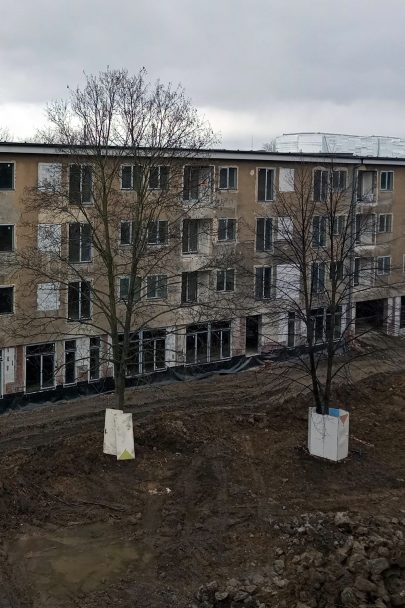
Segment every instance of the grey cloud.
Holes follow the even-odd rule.
[[[292,111],[291,121],[293,125],[306,117],[295,111],[299,103],[310,104],[313,114],[330,104],[348,109],[372,102],[384,112],[384,104],[401,104],[405,93],[405,81],[403,77],[405,4],[402,0],[311,0],[172,0],[122,0],[118,4],[105,0],[17,0],[0,23],[0,70],[2,74],[0,104],[25,103],[44,104],[53,98],[66,95],[66,85],[74,85],[81,81],[82,71],[95,72],[106,67],[126,67],[132,72],[145,65],[151,76],[182,83],[196,105],[237,113],[243,113],[271,118],[273,108],[279,113],[283,104]],[[371,119],[370,130],[379,130],[375,125],[381,117]],[[301,131],[308,128],[306,124],[301,124]],[[241,126],[235,123],[235,134]]]

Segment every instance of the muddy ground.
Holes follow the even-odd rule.
[[[104,408],[112,403],[109,396],[18,411],[0,417],[0,608],[96,608],[113,607],[131,608],[275,606],[306,608],[349,606],[405,606],[405,382],[404,371],[375,359],[357,368],[352,384],[341,381],[335,389],[335,403],[351,410],[351,439],[349,459],[338,465],[311,458],[306,449],[308,395],[295,393],[283,365],[181,384],[140,389],[128,393],[128,409],[134,411],[136,460],[120,462],[102,453]]]

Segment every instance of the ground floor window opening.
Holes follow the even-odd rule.
[[[55,344],[52,343],[29,346],[26,347],[26,375],[25,380],[26,388],[26,392],[34,392],[55,387]]]
[[[231,355],[231,322],[226,321],[224,322],[214,322],[190,325],[186,330],[186,364],[199,364],[211,362],[229,358]]]

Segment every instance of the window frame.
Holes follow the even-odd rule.
[[[256,201],[260,203],[274,202],[276,199],[275,193],[276,167],[268,167],[258,166],[256,172]],[[259,199],[259,179],[260,171],[266,171],[265,182],[265,195],[264,199]],[[270,171],[272,174],[272,179],[271,194],[272,198],[267,198],[268,184],[268,174]]]
[[[67,226],[68,226],[68,260],[70,264],[87,264],[92,263],[93,259],[93,245],[92,240],[91,225],[87,222],[69,222]],[[78,248],[80,260],[72,260],[70,248],[71,248],[71,235],[70,237],[71,226],[79,226],[79,237]],[[84,225],[89,227],[89,259],[82,259],[83,247],[83,243],[84,243],[82,234]]]
[[[272,252],[274,247],[274,219],[276,218],[270,217],[256,217],[255,249],[256,253]],[[258,225],[259,221],[263,221],[263,248],[260,248],[259,246],[258,233],[259,235]],[[270,230],[268,230],[267,226],[268,222],[270,225]],[[266,237],[270,236],[270,240],[271,241]]]
[[[25,345],[24,350],[24,394],[32,394],[48,390],[54,390],[56,386],[56,375],[55,371],[56,357],[56,342],[43,342],[35,344]],[[40,382],[39,389],[30,391],[27,390],[27,357],[37,357],[40,356]],[[53,371],[52,376],[53,382],[52,386],[43,386],[43,357],[52,355],[53,361]],[[27,356],[27,349],[34,347],[48,346],[46,345],[53,345],[53,350],[49,351],[34,353]]]
[[[194,255],[199,253],[199,220],[194,218],[187,218],[182,220],[182,229],[181,240],[182,238],[181,247],[181,251],[182,255]],[[193,237],[193,235],[190,231],[191,226],[196,225],[196,249],[190,249],[190,242]],[[185,238],[184,234],[185,234],[184,228],[185,224],[189,227],[187,230],[187,238],[186,236],[187,244],[187,249],[184,249]]]
[[[188,271],[190,272],[184,271],[186,272],[182,272],[181,281],[181,305],[193,304],[198,302],[198,271]],[[190,297],[190,275],[192,275],[195,280],[195,297]],[[191,288],[194,289],[194,285],[191,285]]]
[[[273,298],[274,294],[274,267],[271,265],[254,265],[254,299],[257,301],[269,300]],[[266,270],[270,276],[269,278],[268,295],[265,295],[267,290],[265,289],[266,281]],[[260,286],[260,295],[259,297],[258,280],[258,271],[261,271]]]
[[[16,229],[15,231],[16,225],[14,224],[10,224],[0,223],[0,228],[3,227],[10,227],[12,228],[11,235],[11,249],[9,250],[2,250],[0,247],[0,255],[12,253],[16,251],[16,234],[15,236]]]
[[[166,300],[168,295],[168,278],[167,274],[158,274],[154,275],[148,275],[145,277],[146,281],[146,300]],[[150,295],[149,280],[153,278],[155,279],[154,295]],[[163,295],[161,294],[156,295],[159,289],[164,291]],[[159,286],[159,281],[163,281],[163,286]]]
[[[169,188],[169,184],[170,166],[162,164],[163,165],[158,165],[150,167],[148,173],[148,191],[167,191]],[[156,170],[157,168],[158,173],[158,177],[157,181],[158,185],[154,187],[150,185],[151,179],[151,170]],[[165,187],[162,187],[162,168],[167,168],[166,183]],[[132,180],[133,184],[133,169],[131,174]]]
[[[236,241],[237,222],[235,218],[230,218],[218,218],[217,241],[222,243],[227,242],[232,242]],[[220,238],[220,222],[225,222],[224,233],[226,238]],[[232,235],[229,239],[229,231],[230,233],[229,226],[233,226]]]
[[[392,267],[391,264],[392,257],[389,255],[387,256],[377,256],[376,263],[376,272],[377,276],[390,276]],[[382,270],[381,272],[379,266],[380,260],[383,260],[382,266]],[[385,261],[388,260],[388,273],[386,270],[385,265],[386,267]]]
[[[92,307],[91,288],[91,280],[80,279],[76,281],[69,281],[67,284],[67,299],[66,303],[67,309],[67,321],[73,323],[78,322],[80,323],[92,320],[93,311]],[[79,313],[78,318],[73,318],[69,317],[69,287],[77,283],[79,284],[78,297],[78,301]],[[82,287],[82,283],[88,284],[89,288],[89,316],[83,317],[82,314],[82,306],[83,302]]]
[[[11,289],[11,311],[4,312],[0,312],[0,317],[9,316],[14,314],[15,312],[15,284],[11,284],[3,285],[4,284],[0,285],[0,292],[4,289]]]
[[[327,216],[321,215],[313,215],[312,220],[312,226],[311,245],[313,249],[318,249],[324,247],[326,247],[327,241],[328,228],[327,223]],[[317,229],[315,229],[315,219],[318,219],[318,225]],[[317,234],[317,239],[314,238]]]
[[[238,191],[238,166],[218,166],[218,189],[222,191]],[[235,185],[230,187],[229,171],[234,169],[235,173]],[[221,172],[226,170],[226,186],[221,186]]]
[[[0,165],[4,164],[11,165],[12,165],[12,184],[10,188],[1,188],[0,186],[0,192],[6,192],[15,191],[16,187],[16,161],[8,160],[10,161],[4,160],[0,160]]]
[[[217,269],[216,274],[216,292],[223,293],[231,293],[235,292],[236,284],[236,272],[235,268],[229,268],[225,269]],[[222,288],[218,288],[221,281],[222,283]],[[231,281],[229,280],[228,273],[232,273],[230,275]],[[230,284],[232,285],[232,288],[227,289]]]
[[[68,195],[69,201],[69,205],[74,206],[81,206],[88,207],[93,205],[93,172],[94,168],[92,164],[88,163],[69,163],[69,179],[68,184],[69,188]],[[72,200],[73,193],[71,191],[71,171],[72,167],[80,167],[80,187],[79,191],[81,200],[78,202]],[[83,171],[83,167],[88,167],[90,171],[90,196],[89,200],[83,201],[82,198],[84,178]]]
[[[166,246],[168,243],[168,238],[169,224],[168,220],[163,220],[157,219],[159,220],[154,220],[149,223],[147,227],[146,241],[148,246],[157,247]],[[154,241],[149,240],[150,236],[151,226],[152,224],[156,224],[156,240]],[[163,231],[164,235],[164,240],[162,241],[160,240],[161,230],[161,225],[165,227]],[[131,239],[133,242],[133,226],[132,224],[131,233]]]
[[[380,176],[379,183],[380,191],[383,192],[393,192],[394,190],[394,170],[380,170]],[[382,187],[382,182],[383,174],[387,175],[386,176],[386,187]],[[389,189],[388,184],[389,180],[388,179],[388,174],[391,174],[392,178],[391,179],[391,186]]]
[[[377,230],[378,234],[387,234],[392,233],[393,223],[393,214],[391,213],[379,213],[378,216],[378,223]],[[384,218],[384,229],[382,230],[380,229],[381,225],[381,219]],[[389,218],[388,225],[389,223],[389,229],[387,229],[387,219]]]

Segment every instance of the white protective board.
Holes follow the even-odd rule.
[[[337,415],[322,415],[316,413],[316,408],[309,408],[308,427],[308,446],[309,452],[313,455],[335,461],[339,461],[347,457],[348,453],[349,439],[349,413],[343,409],[333,410]]]
[[[41,283],[37,285],[37,311],[54,311],[58,310],[60,306],[59,293],[59,284],[55,283]]]
[[[3,366],[4,364],[4,384],[13,383],[15,382],[15,361],[16,349],[13,347],[9,347],[4,349],[3,355],[4,361]],[[1,385],[0,388],[1,391]]]
[[[107,408],[105,415],[104,440],[103,451],[105,454],[114,455],[114,457],[117,453],[116,434],[116,417],[123,414],[122,410]]]
[[[60,191],[61,186],[62,170],[62,163],[38,163],[38,189],[44,191],[52,192],[56,191]]]
[[[132,413],[121,413],[115,417],[116,442],[117,456],[117,460],[129,460],[135,458],[133,428]]]
[[[298,268],[291,264],[281,264],[276,267],[277,274],[276,283],[277,298],[279,298],[297,301],[300,295],[300,272]]]
[[[294,192],[294,168],[280,168],[279,173],[279,188],[280,192]]]

